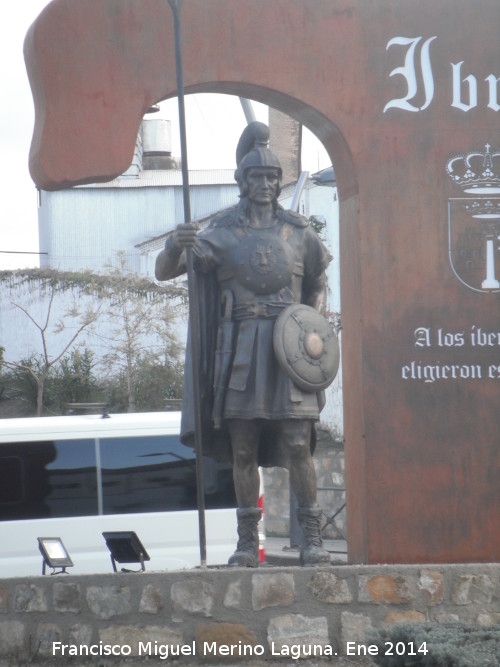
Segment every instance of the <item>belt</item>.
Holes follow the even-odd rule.
[[[275,303],[270,303],[250,302],[252,303],[238,304],[233,307],[232,318],[235,321],[253,318],[272,319],[276,319],[283,310],[291,304],[279,302]]]

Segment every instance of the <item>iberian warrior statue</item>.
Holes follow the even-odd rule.
[[[237,206],[217,216],[200,232],[194,224],[178,224],[156,261],[156,277],[160,280],[172,279],[186,271],[184,248],[191,247],[200,294],[200,331],[188,333],[199,338],[201,366],[199,373],[202,400],[203,446],[208,455],[232,461],[235,490],[237,499],[238,543],[229,565],[256,567],[259,562],[257,526],[262,514],[258,507],[259,485],[259,466],[279,466],[288,468],[292,488],[299,504],[298,517],[304,532],[300,558],[304,566],[329,563],[329,555],[323,546],[320,528],[321,511],[317,504],[316,476],[312,458],[315,441],[315,424],[324,405],[323,389],[333,380],[338,366],[338,345],[333,331],[321,314],[325,305],[326,269],[331,257],[304,216],[283,209],[278,202],[282,173],[278,158],[268,148],[269,129],[264,123],[252,122],[245,128],[238,144],[235,177],[240,189],[240,201]],[[190,361],[187,357],[183,408],[182,439],[191,445],[193,432]]]

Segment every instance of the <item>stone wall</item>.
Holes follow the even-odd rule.
[[[233,650],[232,665],[245,662],[249,656],[267,660],[290,659],[316,652],[315,658],[354,655],[365,650],[372,630],[396,622],[432,621],[437,623],[462,621],[486,626],[500,623],[500,564],[479,565],[393,566],[335,566],[327,568],[264,568],[253,570],[227,568],[138,574],[116,574],[93,576],[53,576],[0,580],[0,667],[19,667],[26,664],[87,665],[140,664],[164,660],[165,652],[179,655],[179,663],[217,662]],[[105,655],[107,650],[115,650],[116,658]]]

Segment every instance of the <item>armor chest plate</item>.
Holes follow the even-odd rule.
[[[240,241],[233,256],[232,261],[236,280],[247,289],[257,294],[267,294],[276,292],[290,284],[294,266],[294,258],[292,250],[288,243],[279,237],[275,229],[269,230],[263,229],[254,231]]]

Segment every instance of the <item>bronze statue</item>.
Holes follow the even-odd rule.
[[[238,143],[235,177],[240,189],[240,203],[216,217],[199,233],[195,224],[181,224],[169,235],[164,249],[157,258],[155,273],[158,280],[171,279],[186,272],[184,248],[191,246],[200,292],[200,331],[188,335],[198,335],[202,349],[200,374],[204,449],[213,456],[232,460],[235,490],[237,499],[238,539],[237,549],[228,561],[230,565],[256,567],[259,562],[257,525],[262,511],[257,507],[259,492],[259,466],[281,466],[289,469],[291,485],[298,501],[298,515],[304,536],[300,559],[303,565],[326,564],[330,556],[323,546],[320,529],[320,509],[317,505],[316,476],[312,458],[315,441],[314,425],[324,404],[323,388],[334,378],[339,355],[327,323],[318,313],[324,309],[326,289],[326,267],[332,258],[304,216],[283,209],[278,203],[282,173],[278,158],[267,148],[269,129],[264,123],[253,122],[246,127]],[[192,443],[193,425],[189,364],[189,357],[186,361],[182,439]],[[307,325],[312,314],[327,324],[324,332],[315,324]],[[305,371],[296,363],[297,351],[305,366]]]

